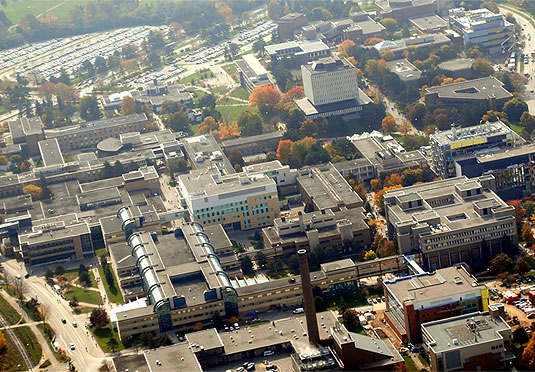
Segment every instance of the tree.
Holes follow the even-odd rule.
[[[518,326],[513,332],[513,342],[522,345],[526,343],[530,340],[528,335],[525,329],[521,326]]]
[[[382,258],[394,255],[396,254],[396,250],[395,245],[393,241],[384,241],[377,249],[377,255]]]
[[[199,132],[202,133],[208,133],[214,131],[218,129],[218,124],[215,119],[211,116],[207,116],[199,126]]]
[[[262,252],[258,252],[256,255],[255,259],[257,264],[257,266],[261,268],[266,266],[267,262],[267,258],[265,254]]]
[[[516,260],[516,261],[514,269],[515,272],[520,274],[524,274],[530,270],[530,267],[526,260],[520,257]]]
[[[347,39],[338,45],[338,50],[341,55],[345,57],[348,57],[349,55],[349,49],[355,46],[355,44],[352,40],[348,39]]]
[[[516,224],[518,228],[522,226],[524,215],[525,217],[525,211],[522,206],[522,204],[520,200],[510,200],[506,202],[507,205],[512,206],[515,208],[515,216]]]
[[[480,57],[475,60],[472,66],[472,68],[477,76],[481,77],[485,77],[491,75],[493,72],[493,68],[489,61],[485,59]]]
[[[532,332],[532,335],[530,341],[529,341],[527,346],[524,348],[520,362],[519,361],[520,366],[532,371],[535,370],[535,332]]]
[[[283,164],[287,164],[289,160],[290,152],[291,154],[291,149],[294,143],[294,142],[288,139],[286,140],[280,140],[279,143],[277,150],[277,157]]]
[[[270,0],[267,7],[268,13],[268,17],[273,20],[277,20],[281,17],[283,12],[283,8],[281,4],[278,0]]]
[[[85,96],[80,100],[79,109],[81,118],[87,121],[99,119],[101,115],[96,98],[91,96]]]
[[[45,278],[47,282],[49,282],[53,279],[54,275],[53,271],[52,271],[51,267],[48,267],[45,273]]]
[[[398,29],[398,21],[392,18],[385,18],[380,21],[380,22],[386,29],[388,33],[392,34],[393,33]]]
[[[264,48],[267,44],[262,38],[261,38],[254,42],[252,46],[253,52],[260,54],[263,54]]]
[[[37,307],[37,311],[41,320],[45,325],[46,328],[47,322],[48,317],[49,319],[50,313],[50,309],[47,305],[43,304],[39,304]]]
[[[199,99],[198,104],[199,107],[209,108],[213,110],[215,108],[216,104],[216,99],[212,94],[208,93],[209,94],[206,94]]]
[[[235,148],[231,150],[228,156],[228,158],[230,162],[233,166],[239,165],[243,165],[243,155],[239,149]]]
[[[47,184],[47,182],[44,173],[41,173],[40,178],[39,186],[41,189],[42,190],[41,195],[41,200],[47,200],[51,198],[52,197],[52,193],[49,188]]]
[[[7,347],[8,344],[3,332],[1,330],[0,333],[0,353],[3,353]]]
[[[524,112],[528,111],[528,106],[525,101],[519,98],[515,97],[510,100],[503,105],[503,110],[511,121],[520,121],[521,117]]]
[[[86,271],[84,271],[79,274],[78,280],[83,286],[90,287],[91,285],[91,278],[88,272]]]
[[[511,258],[508,255],[504,253],[499,253],[501,254],[497,254],[490,262],[490,265],[489,270],[496,275],[503,272],[510,272],[513,267],[513,263]]]
[[[24,297],[29,291],[29,287],[26,281],[21,279],[15,279],[12,284],[16,297],[20,300],[18,301],[23,302]]]
[[[132,96],[127,96],[123,98],[121,106],[121,115],[127,115],[134,114],[136,111],[136,103]]]
[[[202,322],[199,322],[195,323],[195,324],[193,328],[194,331],[199,331],[203,329],[203,324]]]
[[[31,196],[33,200],[40,200],[42,197],[42,192],[43,192],[42,188],[33,184],[29,184],[23,188],[23,193]]]
[[[531,133],[535,130],[535,116],[530,114],[527,110],[522,115],[520,119],[520,123],[527,131]]]
[[[116,337],[111,337],[107,342],[106,344],[110,349],[113,352],[115,352],[117,349],[119,345],[118,341],[114,338]]]
[[[381,181],[378,179],[372,179],[371,181],[370,179],[370,184],[374,192],[378,192],[381,188]]]
[[[241,261],[242,271],[244,274],[249,276],[254,274],[253,264],[251,258],[247,255],[245,255],[242,259]]]
[[[292,254],[288,260],[288,267],[291,271],[292,273],[297,274],[299,273],[299,259],[296,254]]]
[[[523,225],[522,230],[522,240],[527,242],[528,243],[533,243],[534,238],[533,235],[532,229],[530,225],[526,223],[526,224]]]
[[[98,309],[94,309],[91,313],[90,317],[90,321],[93,327],[97,328],[97,329],[105,327],[108,323],[109,322],[108,317],[106,310],[99,308]]]
[[[105,179],[110,178],[114,176],[114,170],[112,165],[107,161],[106,160],[103,164],[104,168],[103,172],[103,176]]]
[[[147,54],[147,58],[148,64],[154,68],[159,66],[161,62],[161,58],[160,57],[157,53],[153,52],[151,52]]]
[[[262,116],[271,114],[280,100],[281,96],[279,92],[271,84],[260,87],[256,87],[249,98],[249,105],[257,108],[259,112]]]
[[[262,118],[258,113],[249,111],[248,110],[241,113],[237,120],[238,128],[242,136],[250,136],[255,135],[262,134],[262,122],[263,122]]]
[[[65,272],[65,268],[61,265],[57,265],[55,271],[55,275],[60,276],[58,275],[63,275]]]
[[[172,114],[164,118],[163,122],[166,127],[171,129],[173,132],[177,132],[182,131],[187,132],[189,129],[189,120],[187,116],[183,112],[179,111]]]
[[[0,155],[0,165],[2,165],[2,166],[7,164],[8,162],[8,158],[4,155]]]
[[[398,128],[396,121],[393,117],[389,116],[386,117],[382,119],[382,126],[385,133],[388,134],[389,134],[396,131]]]
[[[369,260],[373,260],[377,258],[377,254],[374,251],[370,250],[371,251],[367,251],[364,256],[364,260],[369,261]]]

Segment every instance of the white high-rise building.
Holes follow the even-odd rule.
[[[358,99],[359,95],[357,73],[353,65],[346,59],[336,59],[332,57],[327,57],[315,61],[309,64],[303,65],[301,67],[304,89],[304,93],[313,105],[318,106],[343,101]]]

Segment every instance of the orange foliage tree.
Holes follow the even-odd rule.
[[[281,162],[286,164],[288,161],[292,146],[294,142],[293,141],[288,139],[289,140],[280,140],[279,143],[277,151],[277,157]]]
[[[24,194],[29,194],[34,200],[38,200],[41,198],[43,190],[42,189],[42,188],[33,184],[26,185],[23,189]]]
[[[507,205],[512,206],[515,208],[515,216],[517,227],[518,230],[522,225],[524,216],[525,216],[525,211],[522,206],[522,204],[520,200],[510,200],[506,202]]]
[[[376,193],[374,197],[374,203],[381,213],[382,212],[384,211],[384,196],[386,192],[387,191],[400,188],[403,187],[399,184],[397,185],[385,187],[381,190]]]
[[[275,89],[273,85],[266,85],[264,86],[255,88],[249,98],[249,105],[256,107],[259,111],[261,115],[267,115],[273,112],[276,106],[279,102],[281,98],[280,93]]]
[[[384,39],[375,37],[370,37],[372,38],[369,38],[364,41],[364,45],[368,46],[372,46],[377,44],[383,41],[384,41]]]
[[[121,115],[128,115],[132,114],[136,112],[136,103],[134,99],[130,96],[127,96],[123,98],[121,106]]]
[[[376,192],[380,190],[381,188],[381,181],[378,179],[372,179],[370,182],[370,184],[372,188],[373,191]]]
[[[349,38],[338,45],[338,50],[341,55],[346,57],[348,56],[348,52],[351,47],[355,46],[355,43],[351,40]]]
[[[402,185],[402,180],[400,175],[396,173],[393,173],[385,179],[385,184],[390,185],[388,186]]]
[[[389,134],[396,131],[398,128],[398,126],[395,119],[393,118],[394,117],[388,116],[382,119],[382,126],[385,133],[388,134]]]
[[[207,116],[199,126],[199,132],[204,134],[213,131],[217,130],[219,126],[215,119],[211,116]]]
[[[527,369],[532,371],[535,370],[535,332],[533,332],[530,340],[524,350],[520,361],[519,364]]]
[[[294,106],[294,99],[302,98],[304,95],[304,90],[303,86],[295,86],[282,95],[278,105],[282,111],[287,111],[292,107]]]
[[[237,137],[239,136],[238,126],[237,122],[228,123],[224,122],[220,122],[218,131],[215,132],[216,137],[218,137],[220,141],[221,140]]]
[[[233,16],[233,12],[232,8],[222,1],[220,1],[215,4],[216,11],[220,18],[221,17],[226,23],[230,24],[232,21]]]

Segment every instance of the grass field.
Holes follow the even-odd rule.
[[[67,17],[70,9],[76,6],[85,4],[86,0],[21,0],[15,1],[11,0],[7,0],[7,6],[0,6],[0,10],[3,10],[8,18],[15,24],[19,21],[21,17],[27,14],[32,14],[36,16],[57,5],[57,7],[51,10],[50,13],[56,15],[61,19]]]
[[[231,96],[245,100],[248,100],[250,95],[248,91],[244,88],[243,87],[240,87],[236,88],[232,91]]]
[[[0,355],[0,370],[8,372],[13,371],[23,371],[24,369],[22,360],[15,347],[12,343],[10,339],[6,335],[7,344],[6,348]]]
[[[40,361],[42,353],[42,349],[40,344],[37,340],[35,335],[32,330],[27,326],[20,327],[14,328],[14,331],[17,335],[22,344],[26,347],[26,349],[30,355],[30,358],[34,366]]]
[[[106,353],[110,352],[111,350],[107,343],[111,338],[115,338],[117,340],[118,344],[116,351],[119,351],[125,349],[125,347],[119,338],[117,333],[108,326],[104,328],[99,329],[91,328],[90,329],[102,350]]]
[[[91,290],[87,290],[77,287],[71,287],[68,292],[65,293],[65,297],[69,300],[73,299],[74,296],[79,302],[83,302],[97,305],[102,304],[102,300],[99,292]]]
[[[74,279],[78,277],[79,273],[79,269],[71,269],[73,270],[68,270],[63,274],[63,278],[64,277],[71,282],[82,285],[80,284],[78,280],[74,282]],[[98,288],[92,271],[89,271],[89,275],[91,279],[91,287],[96,288]]]
[[[6,320],[9,323],[13,325],[18,323],[20,319],[20,315],[4,298],[0,297],[0,312]]]
[[[408,371],[418,371],[418,368],[417,368],[415,363],[410,356],[404,356],[405,363],[408,368]]]
[[[238,106],[220,107],[216,107],[216,110],[220,112],[223,118],[224,117],[228,122],[232,122],[236,121],[240,114],[250,108],[247,104],[243,106]]]
[[[107,282],[105,276],[104,271],[100,265],[99,267],[99,272],[101,279],[103,285],[104,285],[106,292],[108,300],[108,301],[121,304],[124,303],[124,299],[121,292],[118,288],[117,279],[114,273],[114,280],[115,284],[114,288],[110,288],[110,287]]]
[[[243,102],[235,99],[232,97],[226,96],[218,100],[218,105],[228,105],[237,104],[242,105],[245,103]]]

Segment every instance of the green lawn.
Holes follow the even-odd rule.
[[[26,368],[22,367],[24,363],[21,358],[11,340],[6,336],[7,345],[5,350],[0,354],[0,370],[4,372],[4,371],[8,372],[15,371],[22,371]]]
[[[113,273],[114,275],[114,282],[115,284],[113,288],[110,288],[105,278],[105,275],[103,270],[101,266],[99,266],[99,272],[101,279],[102,282],[105,288],[108,300],[109,301],[115,303],[123,304],[124,303],[124,299],[121,292],[118,287],[118,282],[115,273]]]
[[[53,340],[55,336],[55,332],[53,330],[49,325],[48,330],[48,335],[45,331],[45,325],[41,323],[41,324],[36,325],[42,334],[45,339],[48,340],[47,344],[51,351],[54,355],[57,361],[61,362],[62,363],[66,361],[66,359],[61,356],[61,354],[56,351],[52,344],[52,340]]]
[[[522,133],[521,132],[524,128],[517,123],[511,121],[509,126],[518,134]]]
[[[45,11],[55,5],[62,2],[62,0],[17,0],[19,1],[7,0],[7,6],[0,6],[0,10],[4,11],[7,17],[15,24],[19,21],[21,17],[27,14],[32,14],[36,16],[41,13]]]
[[[229,88],[220,86],[219,87],[215,87],[210,89],[213,95],[218,95],[216,94],[223,95],[229,92]]]
[[[195,81],[196,82],[204,80],[211,77],[213,73],[209,70],[202,70],[204,71],[196,72],[181,79],[181,83],[186,84],[191,84]]]
[[[246,89],[242,87],[237,87],[239,88],[236,88],[232,91],[231,96],[242,99],[247,100],[249,99],[250,94]]]
[[[234,63],[231,63],[221,67],[229,74],[236,73],[236,68]]]
[[[410,371],[418,371],[418,368],[417,368],[415,363],[410,356],[404,356],[405,363],[409,369],[407,370]]]
[[[216,110],[220,112],[223,117],[229,122],[233,122],[237,120],[237,119],[241,113],[248,110],[250,106],[246,105],[245,105],[243,106],[219,107],[216,107]]]
[[[105,353],[111,352],[111,350],[107,344],[111,338],[115,338],[117,341],[119,346],[117,347],[116,351],[119,351],[125,349],[125,347],[122,343],[117,333],[110,326],[103,328],[99,329],[91,328],[90,329],[94,336],[97,342],[101,348]]]
[[[83,302],[98,305],[102,304],[102,300],[99,292],[92,290],[87,290],[82,288],[76,287],[71,287],[65,294],[66,299],[70,300],[75,297],[79,302]]]
[[[197,104],[200,99],[205,95],[206,95],[206,92],[198,89],[188,89],[188,91],[194,93],[193,101],[195,105],[196,104]]]
[[[0,295],[0,312],[9,324],[17,324],[19,321],[21,317],[19,313],[2,297]]]
[[[18,327],[13,329],[16,334],[21,342],[25,347],[29,354],[33,365],[37,365],[41,358],[42,354],[42,349],[40,344],[37,340],[35,335],[32,331],[27,325],[22,327]]]
[[[107,249],[104,247],[100,248],[95,250],[95,256],[100,258],[101,256],[106,255],[108,254]]]
[[[219,105],[232,105],[237,104],[242,105],[245,103],[228,96],[227,96],[218,100],[217,103]]]
[[[199,124],[192,124],[190,123],[189,127],[190,131],[194,134],[198,134],[199,130]]]
[[[404,142],[404,136],[403,136],[399,134],[391,134],[391,136],[401,144],[405,143]]]
[[[79,276],[79,271],[76,267],[76,269],[68,270],[63,274],[63,278],[64,277],[69,281],[80,285],[82,284],[78,282],[78,280],[75,281],[73,280]],[[89,275],[91,279],[91,287],[96,288],[98,288],[94,275],[92,271],[89,271]]]

